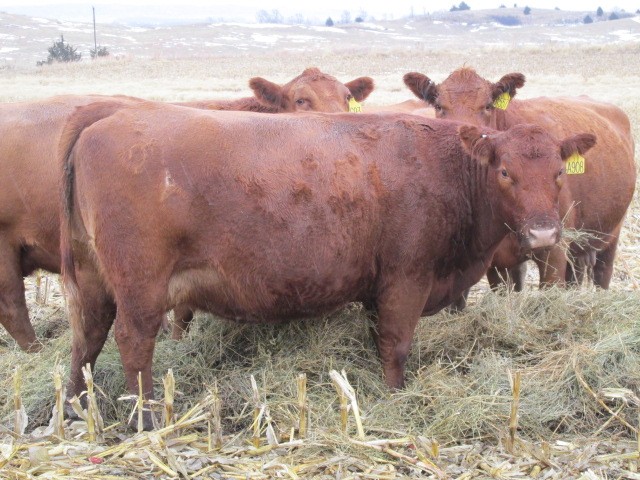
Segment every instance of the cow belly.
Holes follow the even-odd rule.
[[[171,276],[168,289],[168,306],[172,307],[178,304],[185,304],[231,320],[256,323],[278,323],[297,318],[316,316],[332,312],[356,297],[358,292],[366,282],[363,278],[333,277],[332,278],[305,276],[297,278],[286,277],[278,272],[267,272],[253,271],[251,275],[241,275],[225,276],[214,268],[187,269]]]

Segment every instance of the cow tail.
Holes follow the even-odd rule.
[[[77,107],[67,122],[61,135],[58,150],[58,162],[62,170],[60,194],[61,192],[62,207],[60,213],[60,237],[61,269],[65,290],[70,308],[69,317],[74,336],[74,343],[81,348],[86,348],[86,340],[83,327],[83,315],[75,269],[72,245],[72,235],[74,222],[81,222],[80,218],[75,216],[75,160],[73,150],[84,129],[101,120],[112,115],[127,105],[127,101],[104,101]]]

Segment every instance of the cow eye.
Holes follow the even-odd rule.
[[[348,102],[354,97],[350,94],[348,94],[346,98],[347,102]]]
[[[564,168],[561,168],[558,173],[558,176],[562,176],[564,172]]]
[[[509,174],[506,169],[503,168],[500,173],[503,178],[509,178]]]
[[[297,99],[296,102],[297,105],[303,105],[305,103],[305,99],[299,98],[301,99]]]
[[[442,108],[439,104],[435,104],[434,107],[435,111],[441,113],[443,109]]]
[[[493,110],[494,106],[492,103],[490,103],[485,106],[485,110],[488,111]]]

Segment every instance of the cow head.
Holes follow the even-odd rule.
[[[511,127],[508,131],[485,134],[475,126],[463,125],[459,127],[459,134],[464,148],[471,157],[487,167],[487,186],[492,212],[512,230],[517,234],[521,247],[526,250],[551,246],[559,240],[561,232],[561,225],[559,215],[559,193],[566,175],[564,169],[566,160],[576,153],[582,155],[595,145],[596,137],[591,134],[578,134],[559,142],[538,126],[524,124]]]
[[[359,102],[363,101],[374,90],[374,81],[369,77],[360,77],[345,84],[341,83],[334,77],[326,74],[315,68],[308,68],[300,75],[283,86],[278,85],[260,77],[251,78],[249,84],[257,100],[264,105],[282,112],[309,111],[316,111],[334,113],[349,111],[349,102],[351,98]]]
[[[505,93],[512,99],[516,94],[516,90],[524,85],[525,81],[524,75],[520,73],[511,73],[504,76],[496,83],[492,83],[479,76],[473,69],[465,67],[455,71],[444,81],[437,85],[426,76],[415,71],[404,75],[404,82],[417,97],[427,102],[435,108],[437,118],[444,118],[479,125],[490,126],[493,115],[502,100],[502,106],[506,107]]]

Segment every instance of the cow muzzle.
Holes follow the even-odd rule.
[[[535,249],[552,247],[554,245],[559,241],[561,233],[560,225],[546,222],[544,223],[532,224],[524,229],[523,228],[521,239],[521,246],[527,249]]]

